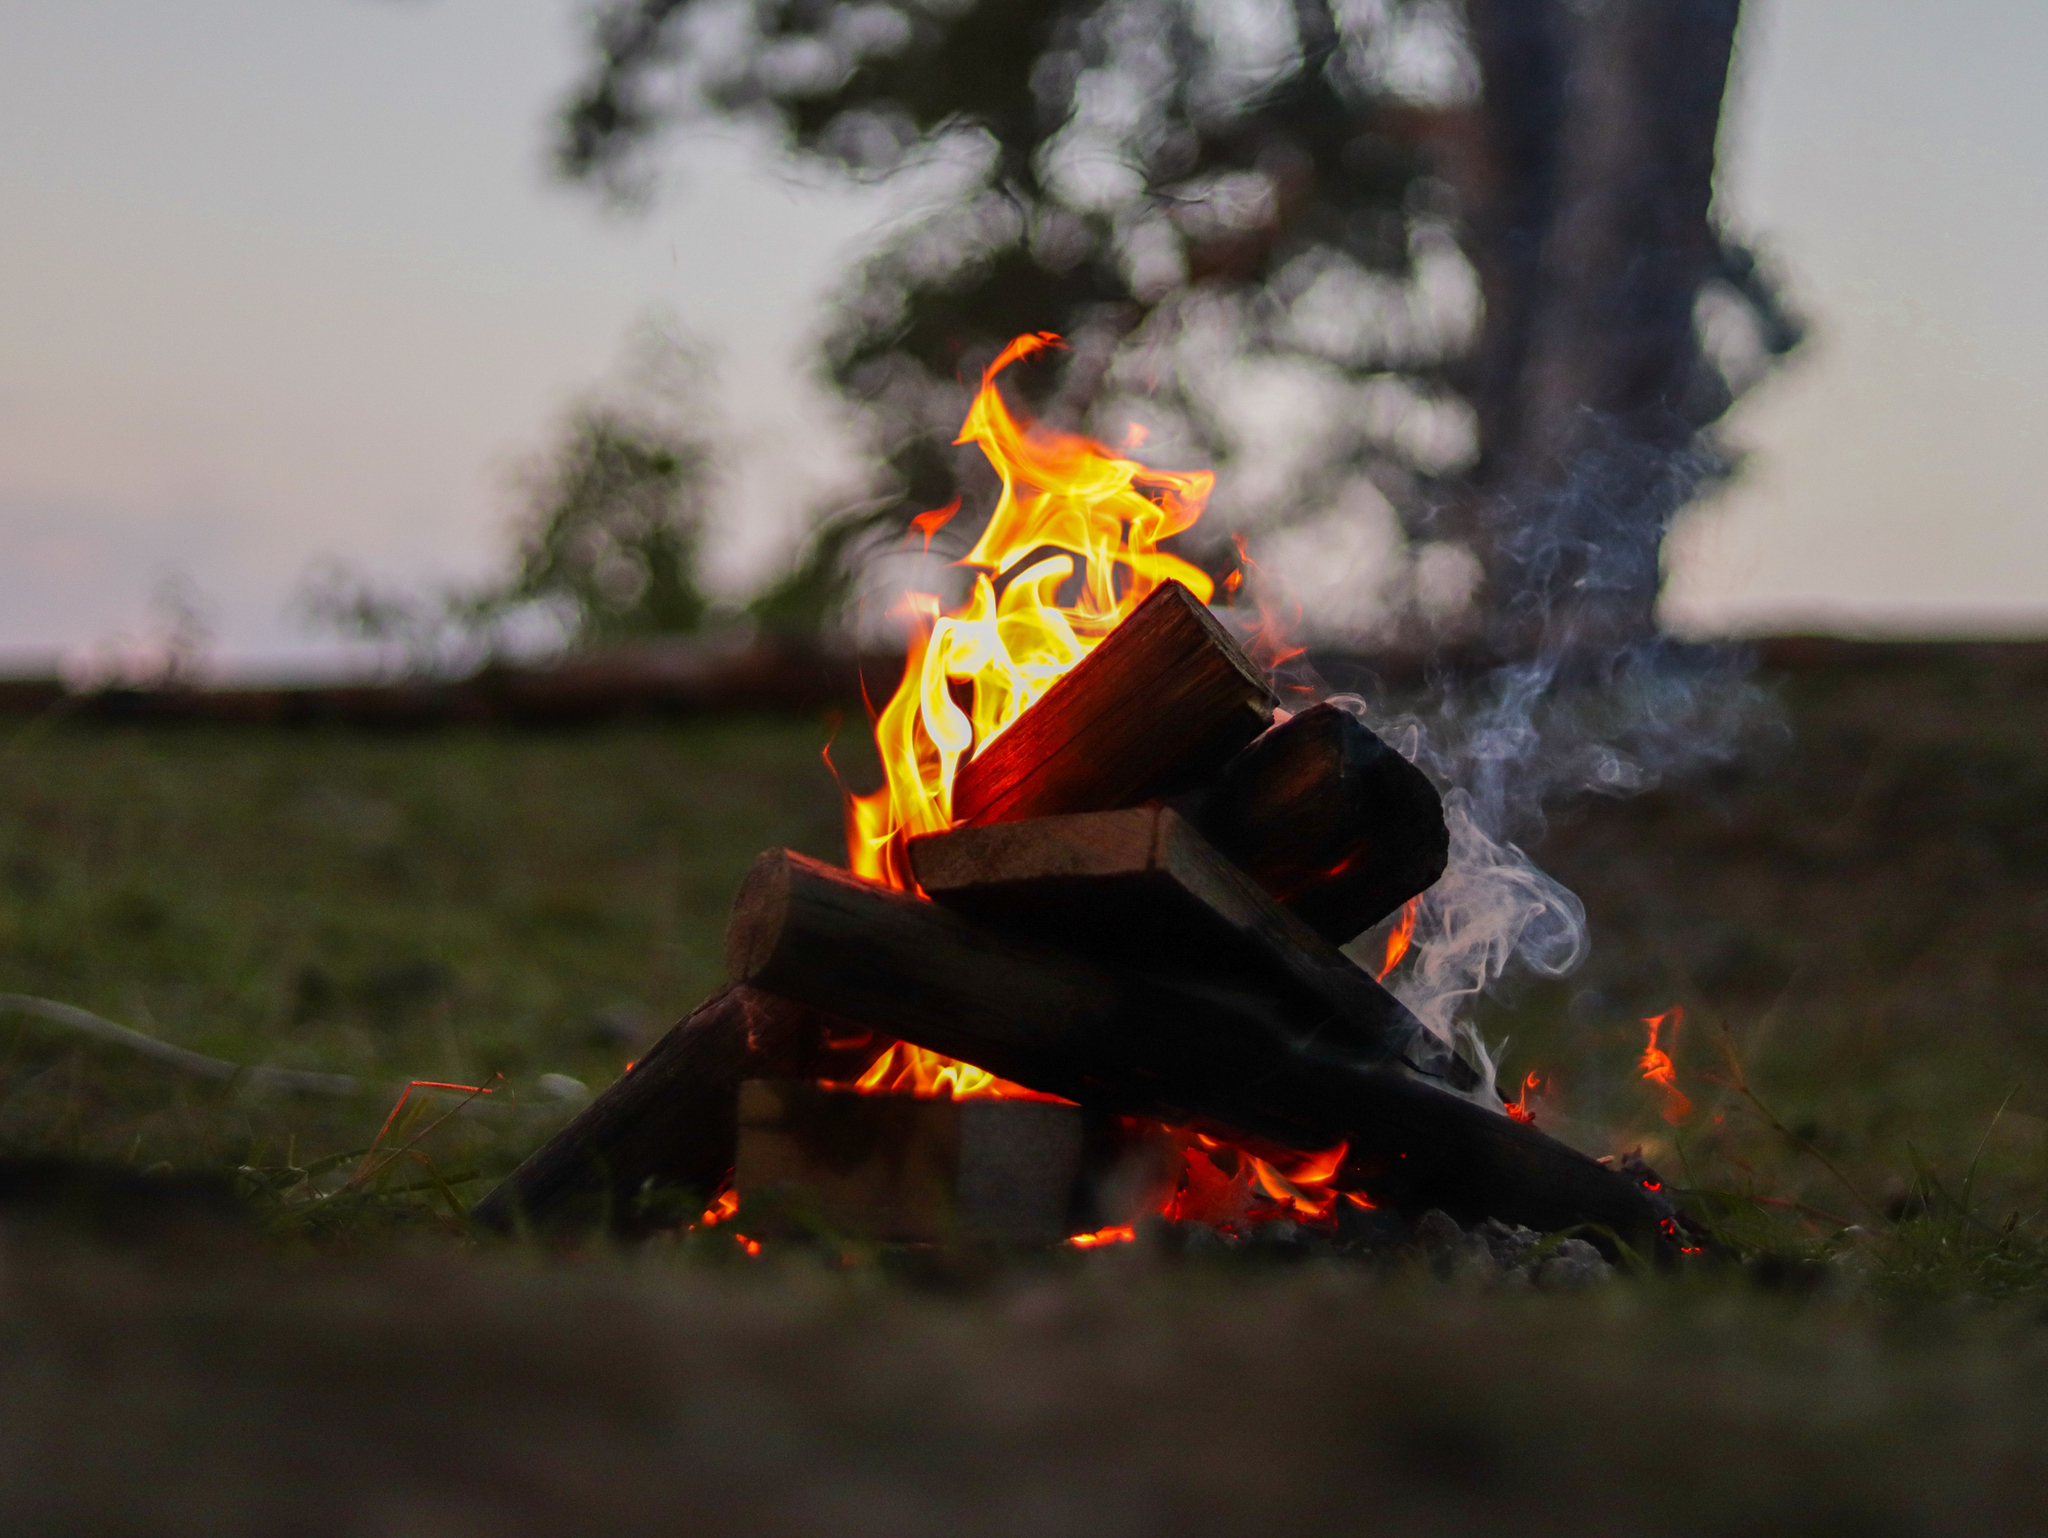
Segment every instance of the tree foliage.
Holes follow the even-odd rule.
[[[1392,506],[1413,548],[1451,538],[1475,550],[1496,613],[1545,583],[1588,586],[1587,566],[1498,559],[1540,491],[1576,469],[1526,454],[1526,403],[1559,371],[1540,298],[1559,289],[1573,243],[1594,262],[1582,321],[1638,330],[1678,315],[1683,344],[1634,358],[1633,384],[1566,391],[1540,431],[1583,410],[1624,426],[1587,450],[1646,445],[1710,470],[1720,461],[1699,436],[1748,381],[1695,341],[1694,304],[1716,282],[1751,329],[1747,356],[1775,356],[1796,337],[1744,249],[1707,231],[1705,196],[1736,0],[1472,0],[1470,12],[1438,0],[604,0],[593,14],[591,70],[561,117],[561,170],[628,196],[645,190],[668,129],[714,114],[766,123],[790,150],[864,177],[935,164],[948,193],[926,216],[897,228],[851,275],[834,303],[823,350],[828,378],[864,415],[900,521],[951,499],[978,472],[950,447],[969,378],[1011,334],[1054,329],[1075,343],[1062,378],[1043,382],[1039,410],[1110,436],[1137,419],[1161,457],[1284,464],[1286,474],[1240,477],[1233,524],[1316,517],[1365,487]],[[1605,133],[1587,70],[1613,71],[1628,102],[1672,115],[1623,145],[1637,160],[1612,175],[1579,142]],[[1674,502],[1633,486],[1612,495],[1643,502],[1652,560],[1665,524],[1700,476],[1688,470]],[[1651,274],[1628,304],[1611,304],[1630,262]],[[1599,225],[1617,186],[1635,229]],[[1660,226],[1662,182],[1684,183]],[[1283,423],[1259,404],[1296,403]]]
[[[697,553],[710,478],[710,454],[705,445],[680,431],[613,409],[592,406],[577,414],[538,482],[522,536],[517,575],[504,596],[509,602],[548,602],[566,611],[580,640],[594,641],[687,633],[700,627],[708,605],[697,578]]]

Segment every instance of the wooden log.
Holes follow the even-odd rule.
[[[1386,917],[1438,880],[1447,861],[1448,837],[1440,795],[1427,777],[1349,712],[1327,703],[1311,707],[1265,733],[1228,764],[1215,783],[1184,798],[1176,805],[1213,844],[1322,937],[1342,945]]]
[[[1113,1061],[1095,1060],[1096,1048],[1115,1039],[1121,985],[1111,973],[1049,947],[1001,937],[947,910],[789,850],[759,856],[740,888],[726,932],[725,959],[731,979],[866,1024],[891,1021],[876,1029],[1013,1079],[1013,1065],[1038,1075],[1026,1086],[1075,1100],[1086,1098]]]
[[[1269,725],[1276,699],[1261,673],[1198,599],[1179,583],[1168,581],[957,774],[951,806],[955,823],[980,824],[1058,813],[1120,808],[1185,791],[1206,780]]]
[[[888,1043],[866,1029],[797,1003],[742,986],[721,989],[663,1037],[623,1075],[471,1209],[472,1222],[495,1231],[606,1228],[632,1235],[696,1215],[682,1209],[710,1198],[726,1181],[735,1161],[737,1098],[742,1081],[765,1077],[856,1077]]]
[[[1478,1081],[1469,1068],[1368,974],[1280,904],[1171,808],[1156,806],[1010,822],[917,838],[908,847],[918,884],[935,901],[1002,933],[1025,936],[1127,972],[1158,974],[1263,998],[1327,1053],[1366,1063],[1400,1056],[1416,1069],[1467,1089]]]
[[[932,1243],[954,1241],[1047,1245],[1080,1230],[1083,1213],[1084,1113],[1077,1105],[1035,1100],[954,1100],[894,1094],[865,1094],[804,1082],[752,1080],[740,1087],[735,1184],[749,1236],[836,1234],[893,1242]]]
[[[1351,1172],[1379,1199],[1411,1212],[1439,1206],[1464,1222],[1493,1216],[1549,1231],[1589,1223],[1633,1241],[1657,1244],[1659,1215],[1641,1186],[1520,1122],[1425,1082],[1386,1061],[1364,1065],[1287,1020],[1268,999],[1196,980],[1118,972],[1022,938],[998,935],[954,912],[785,850],[757,860],[740,893],[727,934],[727,965],[734,979],[979,1065],[1025,1086],[1110,1110],[1167,1119],[1204,1118],[1296,1149],[1317,1150],[1348,1140]]]

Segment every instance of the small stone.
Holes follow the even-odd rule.
[[[536,1088],[546,1098],[561,1102],[580,1102],[589,1100],[591,1091],[584,1082],[569,1075],[558,1073],[549,1073],[539,1076]]]
[[[1413,1242],[1432,1253],[1450,1251],[1456,1248],[1464,1237],[1464,1230],[1450,1216],[1439,1209],[1430,1209],[1416,1221],[1412,1235]]]
[[[590,1018],[585,1035],[588,1044],[598,1049],[624,1049],[630,1051],[645,1045],[654,1037],[658,1022],[652,1012],[636,1001],[624,1001],[596,1011]]]
[[[1599,1285],[1611,1279],[1614,1271],[1593,1245],[1581,1239],[1565,1239],[1533,1269],[1532,1280],[1537,1288],[1547,1291],[1572,1291]]]
[[[1473,1233],[1485,1241],[1498,1265],[1506,1272],[1521,1264],[1539,1241],[1539,1235],[1532,1229],[1506,1223],[1496,1218],[1490,1218],[1474,1228]]]
[[[1467,1285],[1488,1286],[1500,1280],[1503,1269],[1485,1238],[1475,1232],[1462,1235],[1458,1243],[1438,1260],[1438,1274],[1443,1280]]]

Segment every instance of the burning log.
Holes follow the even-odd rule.
[[[1379,984],[1275,900],[1171,808],[1144,807],[992,825],[913,839],[908,850],[919,884],[933,900],[1001,932],[1047,942],[1075,955],[1133,972],[1159,973],[1264,999],[1303,1040],[1315,1040],[1320,1051],[1366,1063],[1400,1056],[1418,1070],[1443,1078],[1466,1066]]]
[[[955,823],[984,824],[1051,814],[1121,808],[1188,790],[1213,774],[1269,725],[1276,699],[1261,673],[1196,597],[1176,581],[1163,584],[982,752],[960,769],[951,793]]]
[[[1173,1120],[1201,1116],[1302,1151],[1349,1142],[1346,1179],[1367,1183],[1376,1199],[1411,1212],[1438,1206],[1464,1222],[1492,1216],[1543,1231],[1593,1223],[1631,1240],[1656,1242],[1660,1215],[1640,1185],[1514,1119],[1427,1083],[1386,1059],[1360,1061],[1354,1039],[1334,1048],[1328,1018],[1304,1024],[1273,999],[1203,980],[1106,968],[1025,939],[992,933],[959,914],[785,850],[758,859],[741,891],[727,932],[727,965],[734,979],[986,1068],[1024,1086],[1108,1109]]]
[[[726,987],[659,1039],[642,1058],[475,1206],[470,1218],[482,1227],[507,1232],[523,1224],[542,1229],[603,1226],[629,1232],[654,1227],[676,1215],[643,1210],[644,1199],[655,1190],[671,1190],[700,1203],[724,1184],[735,1163],[737,1094],[742,1081],[765,1077],[857,1076],[888,1043],[813,1009],[745,987]]]
[[[1440,795],[1427,777],[1349,712],[1321,703],[1274,727],[1231,761],[1215,784],[1182,799],[1178,807],[1209,840],[1324,939],[1341,945],[1386,917],[1439,879],[1447,861],[1448,837]]]
[[[751,1236],[840,1233],[887,1241],[932,1243],[950,1241],[1053,1244],[1076,1232],[1083,1219],[1084,1112],[1072,1104],[1022,1099],[960,1100],[859,1093],[812,1083],[755,1080],[740,1087],[734,1186]]]

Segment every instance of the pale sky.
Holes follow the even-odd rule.
[[[807,370],[821,296],[879,219],[906,216],[915,198],[797,174],[738,137],[699,138],[678,152],[654,212],[621,221],[545,175],[546,116],[577,68],[576,7],[570,0],[11,0],[0,75],[0,664],[89,656],[148,626],[152,588],[173,574],[198,591],[229,663],[275,666],[317,652],[288,606],[313,561],[336,556],[399,584],[481,573],[501,560],[512,473],[570,401],[613,368],[636,321],[666,314],[707,341],[717,358],[718,428],[737,459],[719,559],[735,581],[773,557],[793,513],[845,478],[852,464]],[[1672,551],[1671,619],[1697,632],[1810,626],[1868,632],[2048,631],[2048,521],[2037,511],[2048,448],[2032,417],[2048,398],[2048,292],[2032,271],[2048,225],[2039,144],[2048,125],[2048,7],[2031,0],[1751,0],[1724,161],[1724,203],[1774,250],[1817,329],[1805,357],[1741,408],[1736,434],[1754,455],[1748,481],[1696,517]]]

